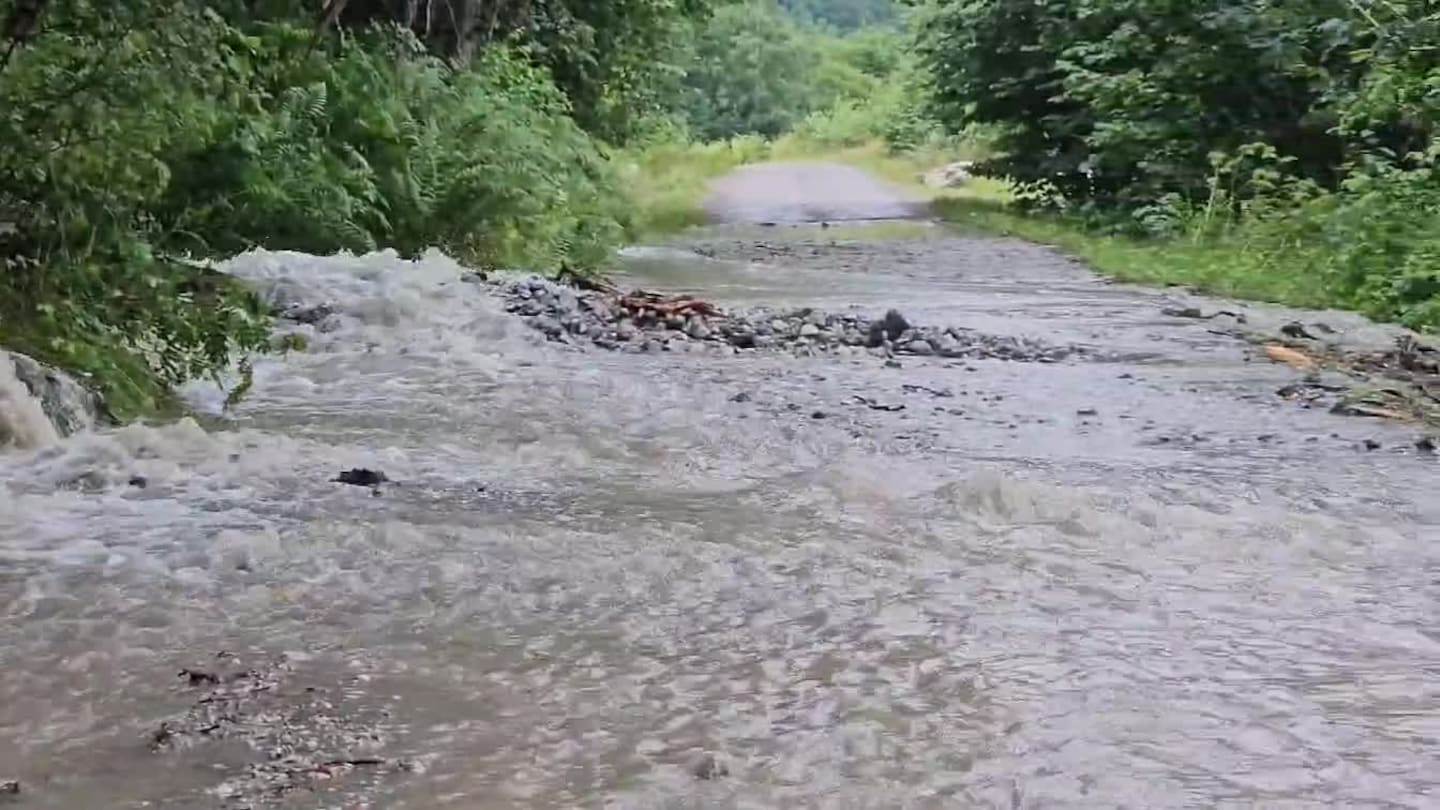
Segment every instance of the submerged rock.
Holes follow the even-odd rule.
[[[689,768],[692,775],[701,780],[711,780],[724,777],[729,775],[729,767],[712,753],[705,753],[695,758],[691,763]]]
[[[349,485],[375,487],[390,480],[383,472],[362,468],[353,468],[342,472],[331,481]]]

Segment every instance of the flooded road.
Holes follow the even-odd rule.
[[[334,315],[307,327],[308,350],[260,364],[252,396],[228,416],[208,385],[187,392],[204,421],[85,434],[0,459],[0,774],[21,784],[16,807],[739,808],[1160,807],[1435,807],[1440,791],[1440,465],[1412,448],[1413,428],[1333,415],[1274,395],[1298,373],[1253,357],[1254,347],[1161,309],[1199,299],[1106,283],[1041,246],[955,234],[922,222],[836,227],[782,223],[889,216],[910,202],[813,167],[757,167],[722,183],[710,210],[724,223],[626,254],[624,280],[652,289],[699,293],[724,306],[788,305],[877,314],[896,307],[912,321],[1083,348],[1061,362],[759,352],[609,352],[546,341],[449,260],[249,254],[227,266],[285,302],[327,305]],[[293,671],[265,706],[184,734],[186,745],[156,746],[156,729],[208,698],[176,672],[214,664],[222,649],[249,665],[285,658]],[[1357,344],[1391,337],[1351,316],[1199,302],[1245,314],[1251,323],[1319,320]],[[374,753],[407,768],[310,770],[278,787],[267,767],[305,755],[328,763]],[[371,490],[330,481],[353,466],[382,470],[392,482]]]

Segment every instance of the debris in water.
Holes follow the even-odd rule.
[[[1084,408],[1076,410],[1076,414],[1079,416],[1084,416],[1089,417],[1098,416],[1098,410],[1094,408]]]
[[[1204,314],[1199,308],[1193,307],[1176,308],[1171,306],[1161,310],[1163,315],[1174,317],[1209,320],[1222,316],[1228,316],[1235,319],[1239,323],[1245,323],[1247,318],[1242,314],[1222,309],[1208,315]]]
[[[21,783],[17,780],[0,780],[0,797],[16,796],[21,793]]]
[[[353,680],[339,689],[308,685],[288,685],[292,667],[284,658],[247,668],[236,657],[223,653],[206,669],[186,669],[180,674],[202,688],[188,712],[162,722],[150,736],[150,747],[157,755],[190,749],[222,740],[239,743],[253,751],[256,759],[245,766],[229,772],[214,792],[223,798],[223,808],[273,807],[276,800],[293,791],[315,789],[318,781],[329,782],[362,768],[374,776],[357,777],[334,789],[350,794],[375,789],[377,780],[388,774],[414,770],[408,763],[379,755],[384,738],[371,710],[350,703],[361,697]]]
[[[1198,308],[1191,307],[1183,308],[1174,308],[1168,307],[1161,310],[1162,314],[1173,317],[1200,319],[1205,318],[1203,312]]]
[[[352,469],[340,472],[338,476],[331,481],[349,485],[375,487],[390,480],[383,472],[362,468],[352,468]]]
[[[1382,445],[1380,442],[1372,438],[1368,438],[1364,440],[1364,446],[1366,450],[1372,451],[1380,449]]]
[[[1386,419],[1403,420],[1408,418],[1409,407],[1404,393],[1398,390],[1381,388],[1382,389],[1360,389],[1349,392],[1331,408],[1331,412],[1338,415],[1382,418]]]
[[[1272,361],[1284,363],[1298,369],[1305,370],[1312,370],[1316,368],[1317,364],[1313,358],[1295,349],[1276,344],[1266,344],[1263,349],[1265,356]]]
[[[1279,330],[1281,334],[1295,339],[1316,340],[1317,338],[1306,330],[1305,325],[1297,321],[1293,321],[1282,326]]]
[[[827,418],[827,414],[821,410],[816,410],[811,413],[811,418],[817,420],[821,420]]]
[[[733,395],[729,398],[729,402],[740,403],[750,402],[752,398],[748,392],[741,391]]]
[[[189,685],[194,686],[209,684],[219,684],[220,680],[219,676],[207,671],[185,668],[180,671],[178,677],[187,678]]]
[[[896,412],[905,410],[906,406],[904,404],[896,403],[891,404],[881,403],[875,400],[859,395],[855,395],[852,399],[856,402],[876,411]]]
[[[1292,400],[1297,399],[1309,402],[1321,397],[1325,392],[1336,393],[1344,391],[1346,387],[1339,385],[1327,384],[1314,380],[1308,380],[1298,383],[1290,384],[1277,389],[1276,394],[1282,398]]]
[[[939,398],[951,398],[955,394],[949,389],[937,389],[922,385],[908,384],[901,385],[903,391],[907,393],[927,393]]]
[[[1437,442],[1434,436],[1423,436],[1418,439],[1414,443],[1417,450],[1423,453],[1432,454],[1436,452],[1437,448]]]

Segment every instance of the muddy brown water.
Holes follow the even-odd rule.
[[[1296,372],[1249,357],[1251,347],[1159,310],[1195,298],[1105,283],[1042,246],[960,235],[920,222],[874,229],[746,223],[857,219],[876,187],[855,176],[779,165],[727,180],[712,209],[723,223],[626,255],[626,278],[650,288],[698,292],[717,301],[903,311],[914,321],[1077,344],[1093,351],[1060,363],[902,359],[583,352],[542,342],[443,257],[242,255],[229,271],[341,312],[337,329],[314,333],[309,351],[260,365],[252,397],[233,415],[84,435],[0,458],[0,779],[20,779],[19,807],[751,808],[1052,807],[1433,807],[1440,798],[1440,504],[1436,460],[1412,450],[1413,429],[1308,410],[1274,395]],[[214,792],[266,757],[230,740],[153,753],[146,742],[159,723],[185,713],[196,696],[175,674],[225,649],[256,660],[289,655],[297,689],[333,690],[335,711],[363,718],[381,753],[425,766],[372,781],[346,774],[251,802]],[[1389,332],[1349,316],[1246,306],[1251,321],[1321,320],[1355,343],[1387,341]],[[394,481],[377,492],[328,482],[339,469],[380,468]],[[217,412],[218,391],[199,385],[188,393],[200,412]],[[880,195],[879,217],[909,201]]]

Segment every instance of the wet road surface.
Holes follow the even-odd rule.
[[[1274,396],[1297,372],[1255,357],[1252,346],[1159,310],[1199,299],[1107,283],[1041,246],[958,235],[920,222],[866,230],[744,224],[887,217],[912,205],[845,171],[756,166],[716,187],[715,225],[627,255],[625,279],[652,289],[695,292],[721,303],[902,310],[911,321],[1078,344],[1092,351],[1057,364],[913,357],[604,352],[546,343],[447,260],[247,254],[228,267],[284,298],[333,305],[338,316],[302,353],[260,365],[252,398],[229,417],[80,436],[0,463],[0,777],[21,780],[20,807],[766,808],[1435,806],[1440,729],[1440,507],[1436,461],[1412,449],[1413,429],[1312,410]],[[277,709],[235,716],[233,736],[152,751],[153,731],[204,696],[175,672],[211,662],[220,649],[257,662],[287,655],[295,671]],[[327,760],[373,749],[410,765],[372,778],[362,769],[315,775],[280,793],[254,774],[288,721]],[[1357,344],[1389,341],[1390,332],[1347,315],[1244,307],[1250,323],[1321,320]],[[312,688],[362,732],[287,716]],[[329,482],[339,469],[380,468],[394,481],[374,491]],[[216,410],[219,393],[201,385],[188,393],[199,408]]]

